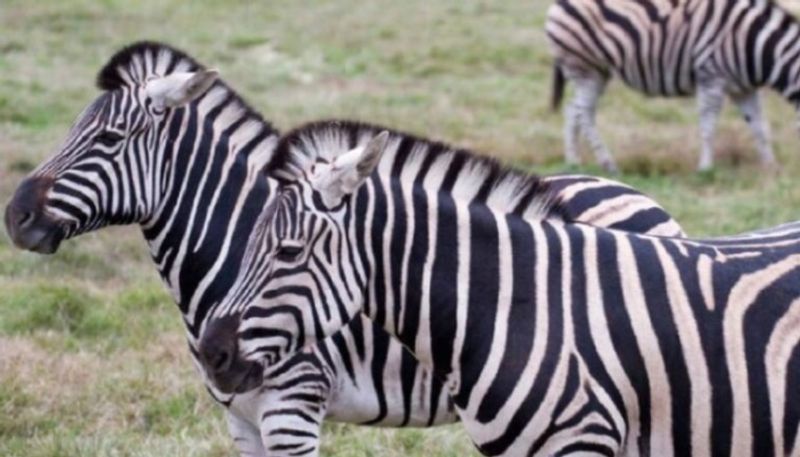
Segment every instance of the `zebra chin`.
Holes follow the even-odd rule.
[[[26,250],[41,254],[54,254],[58,249],[63,238],[62,230],[58,229],[47,231],[38,230],[28,231],[11,237],[16,247]]]
[[[225,394],[243,394],[259,387],[263,384],[264,376],[264,368],[259,364],[255,362],[236,361],[234,365],[224,372],[217,372],[207,373],[216,389]]]

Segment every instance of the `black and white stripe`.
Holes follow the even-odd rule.
[[[263,214],[256,243],[261,245],[261,264],[246,264],[234,290],[249,280],[254,293],[233,295],[212,313],[215,319],[240,318],[237,363],[281,370],[290,355],[335,332],[361,311],[398,339],[443,381],[471,438],[485,455],[796,455],[800,450],[800,394],[796,388],[800,367],[800,222],[727,239],[697,240],[651,236],[571,222],[545,182],[516,175],[461,151],[431,151],[419,146],[402,153],[406,136],[358,124],[322,123],[299,129],[282,138],[273,166],[281,181],[277,200]]]
[[[629,86],[648,95],[667,96],[683,96],[697,92],[700,114],[702,148],[699,169],[709,169],[713,164],[713,140],[716,122],[726,95],[734,101],[752,130],[762,165],[774,164],[768,125],[762,115],[758,89],[765,86],[778,90],[796,109],[800,106],[800,25],[794,17],[770,0],[646,0],[634,2],[627,0],[558,0],[549,8],[546,25],[547,33],[555,59],[554,108],[560,104],[565,78],[575,84],[575,95],[565,112],[565,159],[572,164],[579,161],[576,146],[579,130],[586,137],[599,162],[610,171],[616,170],[616,165],[600,137],[595,125],[596,105],[610,77],[615,74]]]
[[[659,236],[684,237],[685,234],[679,224],[655,201],[638,191],[619,182],[599,177],[582,175],[553,175],[540,177],[560,202],[567,218],[572,221],[579,221],[590,225]]]
[[[61,150],[30,175],[10,207],[26,207],[24,200],[29,194],[42,194],[42,200],[25,210],[49,219],[57,248],[60,241],[111,224],[140,224],[160,273],[184,316],[190,348],[199,365],[203,362],[196,344],[209,308],[227,296],[241,260],[259,256],[245,249],[261,209],[271,201],[268,181],[260,171],[273,156],[278,133],[221,81],[182,107],[160,108],[147,84],[177,73],[199,73],[204,68],[180,51],[155,43],[138,43],[119,52],[100,73],[99,82],[103,92],[78,118]],[[291,360],[291,364],[263,379],[260,375],[245,380],[259,389],[234,396],[222,394],[213,383],[207,382],[212,394],[228,407],[231,432],[242,455],[312,455],[318,453],[321,418],[363,424],[390,426],[427,426],[456,421],[456,415],[442,385],[379,327],[364,319]],[[679,233],[680,227],[654,202],[620,183],[581,176],[550,177],[559,186],[566,211],[579,220],[659,234]],[[9,220],[18,236],[27,223]],[[38,250],[39,243],[23,247]]]

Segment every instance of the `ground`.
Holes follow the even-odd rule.
[[[137,39],[163,40],[189,51],[205,64],[219,69],[224,78],[279,127],[286,128],[314,119],[330,117],[365,119],[475,149],[539,173],[565,172],[561,157],[561,116],[548,110],[551,63],[542,29],[547,1],[406,0],[313,2],[309,0],[273,0],[269,2],[145,0],[139,2],[74,0],[1,0],[0,11],[0,205],[4,205],[23,176],[57,147],[77,113],[98,93],[93,84],[95,72],[116,49]],[[5,234],[0,234],[0,456],[234,456],[220,410],[205,393],[188,356],[177,311],[156,276],[137,227],[107,229],[64,244],[58,255],[46,257],[14,250]],[[694,100],[649,100],[614,83],[603,100],[599,114],[600,130],[624,170],[619,178],[656,198],[695,236],[731,234],[800,218],[798,136],[793,110],[776,95],[767,92],[766,103],[781,169],[775,174],[761,172],[745,124],[729,109],[719,127],[717,170],[702,174],[694,173],[699,147]],[[328,424],[324,430],[324,456],[461,456],[475,453],[458,426],[426,431],[370,429]],[[600,173],[591,164],[579,172]]]

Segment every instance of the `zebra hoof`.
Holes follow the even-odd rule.
[[[602,162],[601,166],[605,172],[611,175],[619,175],[620,171],[616,163],[612,162]]]
[[[712,163],[703,163],[701,162],[696,169],[698,173],[703,173],[707,174],[712,172],[714,169],[714,167]]]
[[[776,161],[772,160],[772,161],[761,162],[760,167],[764,175],[772,176],[776,176],[781,173],[781,169],[779,165]]]
[[[715,179],[717,170],[714,166],[710,166],[706,167],[697,167],[696,174],[705,181],[712,181]]]
[[[576,168],[580,167],[581,163],[581,159],[579,157],[577,153],[573,153],[569,154],[565,154],[564,157],[564,162],[567,167],[572,168]]]

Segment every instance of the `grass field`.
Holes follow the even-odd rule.
[[[138,2],[74,0],[1,0],[0,17],[0,202],[6,203],[20,178],[59,145],[75,115],[95,96],[94,74],[115,49],[142,38],[168,41],[194,54],[201,61],[220,70],[224,78],[278,126],[285,128],[319,117],[344,117],[370,120],[488,152],[519,166],[545,173],[564,171],[561,161],[561,117],[548,112],[550,60],[542,30],[547,1],[406,0],[313,2],[309,0],[272,0],[268,2],[144,0]],[[0,456],[234,456],[219,409],[204,392],[188,357],[178,313],[157,278],[137,228],[112,228],[65,243],[57,256],[43,257],[14,250],[6,235],[0,236]],[[744,124],[730,109],[720,124],[718,170],[700,175],[693,172],[699,149],[694,100],[648,100],[615,84],[603,100],[599,116],[600,129],[623,169],[620,179],[654,196],[694,235],[728,234],[800,218],[798,139],[792,109],[771,93],[766,99],[781,169],[777,175],[763,174],[755,164],[755,152]],[[328,456],[461,456],[475,453],[458,427],[400,431],[327,425],[323,453]],[[599,169],[589,166],[580,171],[596,173]]]

